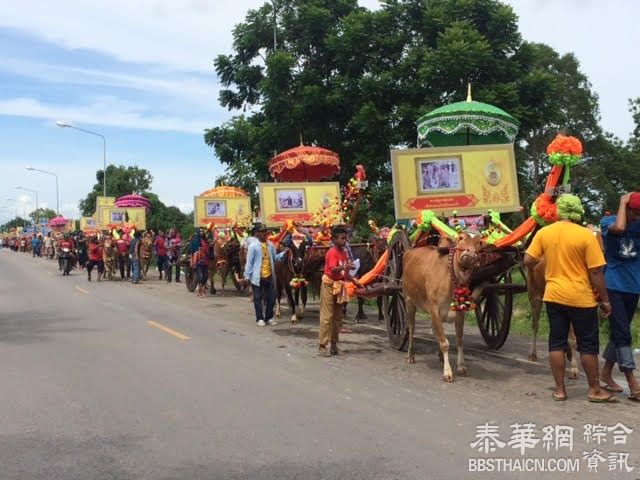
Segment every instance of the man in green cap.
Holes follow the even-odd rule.
[[[598,358],[599,348],[598,303],[603,316],[607,317],[612,312],[604,279],[603,268],[606,263],[601,249],[596,238],[591,231],[579,224],[584,213],[580,199],[574,195],[562,194],[556,201],[559,221],[544,227],[536,234],[525,254],[525,265],[533,265],[544,257],[546,263],[545,274],[546,286],[544,296],[550,326],[549,341],[549,359],[556,386],[552,399],[559,401],[567,400],[565,384],[565,353],[568,349],[568,334],[571,325],[574,329],[583,367],[589,384],[588,401],[600,403],[614,403],[618,400],[600,387]],[[594,295],[594,290],[598,293],[600,304]]]

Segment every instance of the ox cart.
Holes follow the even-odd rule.
[[[466,101],[449,104],[436,109],[420,117],[417,122],[418,148],[391,152],[396,219],[405,220],[413,219],[418,211],[433,210],[454,216],[462,210],[462,215],[486,215],[488,211],[514,212],[520,209],[513,145],[520,123],[506,112],[495,106],[472,100],[470,84]],[[482,288],[475,302],[475,317],[481,334],[488,348],[498,349],[504,345],[510,331],[514,295],[527,291],[526,278],[522,265],[524,250],[521,240],[535,229],[535,221],[528,219],[505,242],[483,248],[479,257],[480,265],[474,272],[467,288],[472,291]],[[437,229],[440,236],[428,238],[425,245],[412,236],[413,243],[401,228],[390,237],[387,260],[382,276],[369,288],[357,293],[367,295],[367,290],[382,297],[382,311],[391,346],[401,351],[407,347],[409,337],[407,311],[402,287],[403,255],[412,248],[438,248],[437,243],[444,235],[453,241],[456,231],[443,234],[442,229]],[[505,235],[510,231],[496,216],[492,222]],[[442,247],[441,255],[451,254],[451,249]]]
[[[213,274],[218,273],[226,277],[230,276],[232,283],[237,291],[242,291],[243,288],[239,281],[242,275],[243,269],[243,253],[239,241],[233,240],[225,243],[220,250],[217,255],[214,255],[215,248],[211,242],[211,253],[213,259],[209,267],[210,271],[209,282],[213,282]],[[189,292],[194,292],[197,287],[197,278],[195,270],[191,265],[190,259],[189,248],[192,236],[181,247],[178,266],[182,271],[185,281],[185,286]]]
[[[487,346],[492,349],[498,349],[504,345],[509,333],[513,310],[513,299],[515,294],[527,292],[526,278],[521,262],[524,250],[518,247],[503,247],[489,250],[481,253],[481,265],[472,277],[470,288],[483,287],[476,302],[475,315],[478,327]],[[383,276],[383,283],[372,287],[373,291],[377,290],[381,292],[383,314],[390,343],[397,350],[405,349],[408,339],[407,323],[404,296],[402,290],[403,253],[413,248],[405,231],[397,231],[389,244],[389,253]],[[513,282],[513,276],[522,278],[522,282]],[[417,248],[438,248],[427,246],[418,246]]]

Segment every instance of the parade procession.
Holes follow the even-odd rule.
[[[170,6],[157,4],[149,20],[175,26],[185,14],[197,29],[214,13],[238,11],[219,33],[228,38],[205,75],[192,65],[202,47],[147,57],[165,79],[102,71],[85,56],[97,46],[90,41],[72,56],[75,67],[50,64],[47,79],[96,102],[83,109],[52,107],[39,120],[43,138],[19,146],[20,128],[6,123],[8,156],[0,161],[10,183],[0,210],[0,355],[7,398],[0,412],[7,429],[0,431],[0,464],[10,465],[2,478],[315,479],[517,478],[597,475],[603,478],[635,478],[640,467],[637,364],[640,359],[640,237],[640,98],[627,102],[635,131],[627,141],[604,129],[605,95],[591,84],[576,54],[541,42],[523,27],[526,18],[547,18],[547,7],[534,11],[505,0],[438,0],[390,2],[303,0],[249,0],[234,6]],[[26,168],[19,163],[38,142],[52,160],[36,155]],[[0,116],[30,123],[31,113],[5,113],[0,98]],[[124,66],[139,54],[133,47],[113,57]],[[15,57],[13,76],[37,75]],[[221,109],[204,105],[203,98],[215,90]],[[96,137],[100,137],[102,169],[95,168]],[[142,105],[156,96],[162,105],[155,113]],[[106,19],[121,7],[100,2]],[[170,112],[190,104],[189,120]],[[8,75],[4,80],[17,92],[19,82]],[[130,88],[136,94],[128,99],[115,96]],[[160,56],[176,59],[165,71]]]

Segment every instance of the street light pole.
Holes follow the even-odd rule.
[[[14,219],[17,219],[17,208],[15,203],[13,205]],[[7,197],[5,199],[6,201],[10,201],[15,202],[15,198]],[[6,207],[9,208],[11,207]]]
[[[35,171],[43,173],[54,176],[55,177],[56,187],[56,214],[59,215],[59,196],[58,179],[58,175],[52,172],[28,166],[25,168],[29,171]]]
[[[106,198],[107,193],[106,186],[106,140],[105,136],[99,133],[92,131],[80,128],[65,122],[57,121],[56,125],[62,128],[71,128],[89,134],[97,136],[102,138],[103,144],[103,194]]]
[[[36,207],[35,211],[36,215],[36,225],[39,225],[38,198],[38,191],[20,186],[16,186],[16,189],[28,191],[35,194],[36,202]]]

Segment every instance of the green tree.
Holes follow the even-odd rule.
[[[343,182],[352,175],[355,164],[364,164],[369,176],[373,215],[386,223],[392,220],[389,148],[416,147],[416,119],[422,114],[449,102],[464,100],[468,81],[474,85],[474,99],[500,106],[521,121],[517,155],[522,198],[532,200],[542,184],[548,168],[542,157],[547,144],[559,130],[578,135],[593,151],[586,168],[598,175],[604,175],[603,161],[620,146],[600,131],[597,98],[573,54],[560,55],[549,46],[523,41],[518,30],[517,17],[511,7],[497,0],[386,0],[376,12],[359,7],[356,0],[275,0],[278,46],[273,48],[273,5],[269,2],[247,13],[244,22],[233,28],[233,54],[217,56],[214,63],[221,83],[220,104],[230,110],[243,112],[225,123],[205,131],[205,140],[226,167],[225,183],[240,185],[254,193],[256,182],[269,180],[267,163],[274,153],[293,147],[301,134],[306,143],[321,145],[340,153],[342,167],[340,178]],[[588,191],[594,198],[605,190],[604,180],[599,192]]]
[[[184,213],[174,206],[167,206],[161,202],[156,194],[150,192],[146,192],[142,194],[150,201],[152,208],[147,220],[147,227],[156,231],[166,231],[173,227],[182,233],[190,229],[193,230],[193,217]]]
[[[27,225],[31,222],[27,219],[18,216],[13,219],[0,226],[0,231],[7,231],[11,229],[12,228],[23,227]]]
[[[49,219],[53,218],[57,216],[57,214],[54,210],[46,208],[39,208],[33,211],[29,215],[31,221],[35,223],[39,219]]]
[[[148,199],[151,204],[151,210],[147,217],[147,227],[156,231],[174,228],[182,232],[193,228],[193,216],[182,213],[177,207],[165,205],[156,194],[148,191],[151,187],[153,177],[148,170],[133,166],[108,166],[107,171],[107,190],[110,195],[117,197],[133,193],[137,193]],[[96,197],[103,194],[102,177],[101,169],[96,176],[97,181],[92,190],[80,204],[80,210],[84,216],[91,216],[95,211]]]
[[[584,195],[590,197],[588,204],[594,217],[600,216],[605,210],[616,211],[619,203],[619,196],[625,193],[638,190],[640,183],[640,98],[629,99],[629,109],[635,123],[633,132],[626,142],[610,134],[606,134],[597,139],[597,143],[593,142],[589,145],[587,161],[577,167],[584,175],[579,177],[584,185],[583,189]]]
[[[146,191],[150,188],[153,178],[148,170],[134,166],[123,166],[109,165],[107,168],[107,192],[109,196],[117,197],[133,193],[138,193]],[[95,212],[97,196],[102,196],[103,192],[103,170],[98,170],[96,174],[97,183],[93,187],[90,193],[79,204],[79,208],[83,216],[90,216]]]

